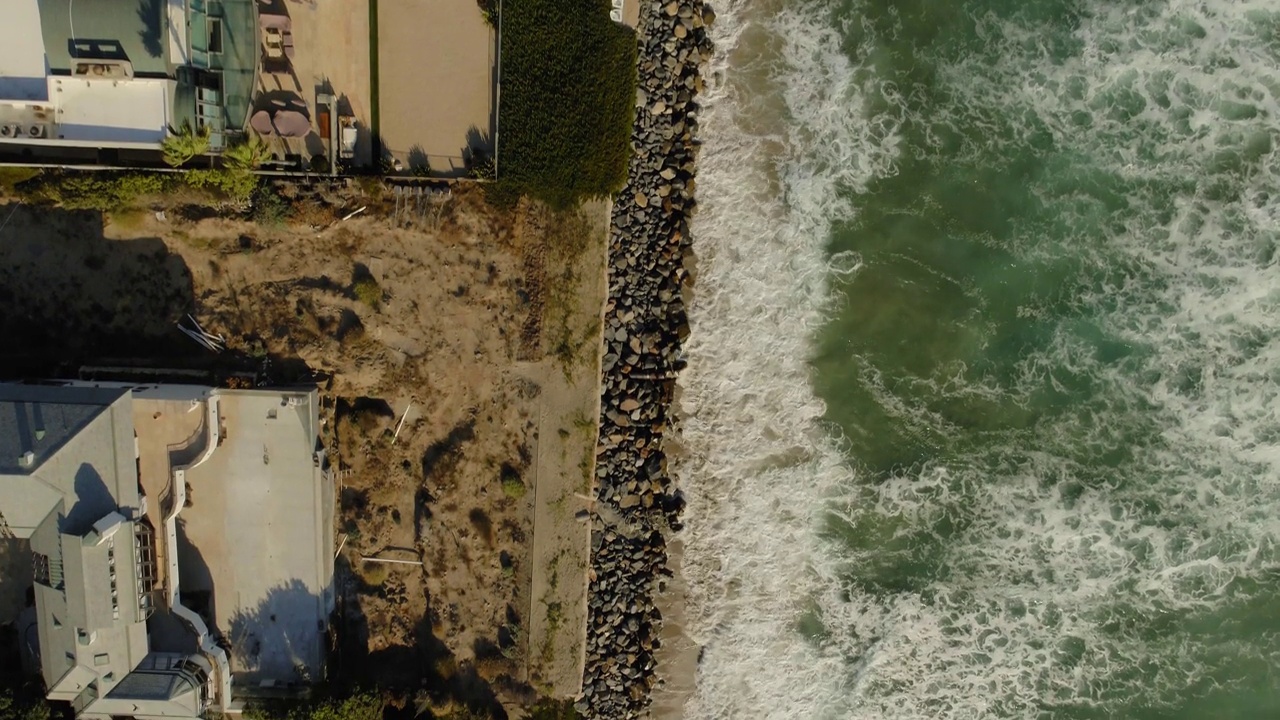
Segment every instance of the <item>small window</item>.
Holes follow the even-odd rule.
[[[221,54],[223,50],[222,18],[217,18],[211,17],[207,19],[208,37],[208,49],[211,54]]]
[[[50,585],[50,577],[49,560],[48,556],[40,553],[33,553],[32,558],[34,581],[46,585]]]

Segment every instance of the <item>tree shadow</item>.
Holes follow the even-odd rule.
[[[478,717],[506,720],[507,715],[492,685],[480,676],[473,662],[456,663],[452,651],[434,634],[430,612],[414,624],[411,643],[370,650],[370,630],[367,618],[359,608],[358,593],[374,591],[361,581],[343,556],[335,564],[335,582],[339,584],[339,601],[334,626],[336,632],[335,661],[338,672],[333,679],[338,686],[375,687],[390,694],[414,699],[400,712],[389,711],[387,718],[405,718],[426,717],[426,707],[453,704],[464,705]]]
[[[163,53],[162,39],[163,35],[162,26],[163,14],[162,0],[140,0],[137,11],[137,15],[142,24],[142,29],[138,31],[144,49],[151,57],[156,58],[162,57]]]
[[[431,172],[430,164],[428,156],[425,150],[421,145],[416,144],[410,148],[407,157],[408,168],[413,175],[424,176]]]
[[[421,462],[423,477],[427,479],[431,479],[434,473],[444,474],[451,470],[460,457],[462,446],[475,438],[474,428],[475,420],[469,420],[456,424],[445,437],[429,446],[423,454]]]
[[[99,471],[89,463],[82,463],[75,473],[74,484],[76,502],[68,510],[61,524],[60,532],[75,535],[82,535],[92,528],[94,523],[117,507],[111,492],[106,485]]]
[[[493,146],[491,134],[473,125],[468,130],[466,136],[467,145],[466,152],[469,158],[473,156],[480,155],[492,156],[493,150]]]
[[[323,610],[323,600],[300,580],[293,579],[270,590],[254,608],[235,612],[231,617],[229,625],[229,643],[234,682],[247,689],[270,687],[273,693],[282,689],[302,689],[322,679],[327,647],[325,628],[329,614]]]
[[[110,357],[188,358],[204,351],[176,328],[177,322],[195,309],[192,273],[181,256],[171,253],[160,238],[117,240],[104,237],[102,213],[23,205],[5,207],[9,221],[0,231],[0,336],[23,341],[0,343],[0,377],[52,376],[54,370]]]

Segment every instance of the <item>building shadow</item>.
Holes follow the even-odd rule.
[[[190,540],[186,531],[184,520],[180,515],[177,519],[177,558],[180,578],[178,600],[183,606],[200,616],[216,643],[225,649],[229,649],[229,641],[224,628],[219,627],[216,622],[218,616],[212,574],[208,563],[201,552]],[[161,623],[154,623],[156,631],[169,628]],[[165,641],[172,643],[183,642],[179,636]]]
[[[217,386],[250,378],[255,385],[282,385],[323,381],[323,377],[294,354],[264,356],[241,349],[214,353],[179,330],[178,325],[188,314],[198,315],[193,276],[184,258],[158,237],[111,239],[104,235],[104,214],[95,210],[70,210],[54,206],[14,203],[0,206],[0,338],[0,380],[38,380],[75,377],[102,381],[169,380]]]
[[[78,211],[18,204],[4,207],[8,221],[0,230],[0,336],[11,339],[0,344],[0,378],[52,377],[58,368],[72,368],[107,357],[174,358],[194,355],[202,349],[176,329],[177,322],[195,309],[192,274],[181,256],[171,253],[160,238],[115,240],[104,237],[102,213],[95,211]]]

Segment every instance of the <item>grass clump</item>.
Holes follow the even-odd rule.
[[[509,498],[514,500],[518,500],[524,497],[527,492],[527,486],[517,477],[515,478],[503,478],[502,485],[504,495]]]
[[[364,304],[373,309],[377,309],[382,301],[383,292],[380,286],[374,278],[370,276],[366,276],[357,280],[354,286],[354,292],[357,298]]]
[[[500,199],[510,200],[522,194],[536,197],[557,208],[566,208],[586,198],[610,195],[622,187],[626,179],[635,99],[637,43],[634,31],[610,20],[608,0],[524,0],[504,5],[502,21],[502,93],[498,167]]]
[[[369,586],[374,587],[380,586],[385,583],[389,576],[390,572],[390,566],[386,563],[361,561],[359,573],[364,583]]]
[[[518,500],[524,497],[528,489],[517,471],[510,466],[504,464],[501,471],[500,479],[504,495],[508,498],[514,500]]]

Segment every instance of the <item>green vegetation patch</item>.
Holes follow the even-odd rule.
[[[317,698],[309,701],[278,701],[251,705],[244,711],[244,717],[248,720],[382,720],[385,702],[379,694],[371,692],[358,690],[350,694],[336,697]]]
[[[68,171],[56,173],[46,173],[23,186],[24,194],[30,199],[55,203],[66,208],[108,211],[126,208],[143,196],[161,194],[172,187],[173,176],[159,173],[133,172],[83,172]]]
[[[609,20],[609,0],[507,0],[502,7],[500,130],[498,140],[499,194],[510,198],[523,193],[540,199],[557,208],[566,208],[586,198],[610,195],[625,185],[635,104],[637,41],[633,30]]]
[[[49,720],[51,714],[49,705],[45,703],[44,698],[29,689],[25,691],[21,688],[16,692],[9,688],[0,688],[0,720]],[[12,681],[13,677],[5,680]]]
[[[14,167],[0,167],[0,195],[13,195],[18,194],[19,190],[18,186],[39,176],[41,172],[38,168]]]

